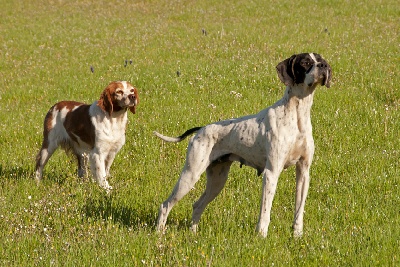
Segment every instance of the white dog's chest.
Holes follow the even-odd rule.
[[[300,160],[303,159],[307,159],[308,161],[308,157],[312,157],[313,156],[314,148],[314,143],[311,135],[307,135],[300,133],[299,133],[288,154],[287,155],[287,159],[285,163],[284,168],[286,168],[295,164]]]

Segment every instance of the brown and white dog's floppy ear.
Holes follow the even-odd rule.
[[[135,105],[130,107],[129,109],[134,115],[136,112],[136,107],[139,103],[139,97],[137,88],[134,87],[134,93],[135,101]]]
[[[280,79],[285,85],[294,85],[295,81],[295,77],[293,69],[293,65],[295,58],[296,60],[296,55],[294,55],[287,59],[286,59],[278,64],[276,67],[277,72]]]
[[[97,105],[103,110],[111,115],[113,111],[113,102],[111,94],[112,88],[111,89],[112,84],[109,84],[102,93],[99,100]]]
[[[133,106],[128,109],[134,114],[136,113],[136,106]]]

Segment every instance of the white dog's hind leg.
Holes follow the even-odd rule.
[[[212,163],[207,169],[207,181],[206,188],[204,192],[200,198],[195,202],[193,206],[192,223],[191,230],[196,233],[197,229],[198,223],[199,222],[202,214],[207,205],[220,193],[224,186],[227,180],[230,167],[232,163],[231,160],[227,162],[219,163]]]
[[[200,177],[201,173],[195,172],[190,171],[186,164],[183,171],[182,171],[181,175],[172,192],[168,199],[161,204],[158,215],[157,226],[157,230],[160,231],[164,229],[169,213],[175,204],[185,196],[193,187]]]
[[[208,159],[210,154],[213,147],[210,142],[207,142],[208,146],[204,146],[204,141],[199,137],[192,139],[188,146],[188,148],[185,165],[181,173],[180,177],[168,199],[161,204],[159,211],[157,223],[157,230],[164,230],[168,215],[174,205],[188,193],[199,179],[201,174],[205,171],[209,163]]]

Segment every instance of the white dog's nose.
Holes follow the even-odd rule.
[[[328,66],[328,65],[321,62],[320,61],[317,65],[317,67],[322,68],[327,68]]]

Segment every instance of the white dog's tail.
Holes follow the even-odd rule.
[[[195,132],[196,132],[202,128],[204,127],[196,127],[188,130],[184,133],[178,137],[173,137],[165,136],[155,131],[153,133],[158,137],[163,140],[167,142],[179,142],[183,140],[188,136]]]

